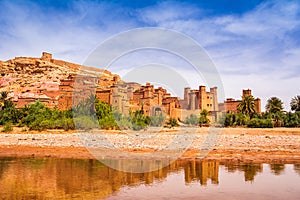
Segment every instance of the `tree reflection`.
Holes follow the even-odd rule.
[[[300,175],[300,164],[294,164],[294,171]]]
[[[262,172],[263,169],[262,164],[246,164],[242,165],[240,169],[243,171],[244,171],[244,175],[245,181],[252,181],[250,182],[254,181],[254,177],[256,176],[258,172]]]
[[[244,172],[244,180],[247,181],[254,181],[254,177],[256,176],[258,172],[262,172],[263,170],[263,166],[262,164],[248,163],[241,164],[225,163],[224,165],[227,170],[227,171],[232,173],[236,171],[240,171]]]
[[[285,168],[285,165],[283,164],[271,164],[269,165],[272,173],[276,175],[279,175],[283,173]]]
[[[8,166],[8,162],[13,159],[11,158],[0,158],[0,181],[1,179],[3,174],[6,170]]]

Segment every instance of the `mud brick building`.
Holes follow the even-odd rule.
[[[199,116],[201,111],[206,110],[209,112],[209,117],[212,122],[216,121],[217,117],[220,112],[228,112],[232,113],[237,112],[237,105],[242,101],[229,98],[223,103],[218,103],[218,96],[217,87],[210,88],[207,92],[205,86],[200,86],[196,89],[184,88],[184,98],[172,97],[170,93],[165,89],[161,87],[155,88],[150,82],[143,85],[133,82],[125,82],[121,80],[119,76],[106,70],[93,68],[72,63],[61,60],[53,59],[52,54],[43,51],[41,58],[25,57],[16,57],[10,60],[0,62],[0,72],[1,76],[0,83],[0,91],[9,91],[9,96],[18,107],[23,107],[28,104],[39,100],[52,108],[58,108],[64,110],[68,109],[89,97],[90,95],[94,95],[101,101],[113,106],[125,115],[128,115],[129,111],[143,110],[145,115],[150,116],[154,116],[162,113],[166,114],[168,118],[175,118],[181,121],[192,114]],[[261,103],[259,97],[255,101],[256,111],[260,112]],[[251,95],[251,90],[243,90],[243,98],[248,95]]]
[[[225,103],[219,103],[219,108],[221,112],[234,113],[235,113],[239,110],[237,108],[239,104],[243,100],[236,100],[232,98],[228,98],[223,102]],[[255,98],[255,108],[256,112],[261,113],[261,99],[257,98]],[[242,90],[242,99],[249,95],[252,95],[252,91],[249,89],[245,89],[247,90]]]

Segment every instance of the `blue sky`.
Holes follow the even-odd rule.
[[[34,1],[0,0],[0,60],[7,60],[16,56],[28,56],[39,57],[42,51],[47,51],[53,53],[55,58],[67,60],[78,63],[83,63],[90,52],[102,42],[112,36],[121,32],[136,28],[147,27],[159,27],[174,30],[184,34],[198,42],[206,51],[213,61],[222,78],[226,97],[240,98],[242,89],[251,88],[254,95],[262,99],[263,108],[268,97],[277,96],[284,101],[286,110],[290,110],[289,103],[291,98],[300,93],[299,83],[300,77],[300,1],[253,0],[251,1],[229,0],[175,1],[62,1],[56,0]],[[122,68],[114,67],[113,72],[122,74],[127,62],[122,62]],[[195,80],[191,82],[191,87],[197,87],[198,82]],[[178,70],[185,71],[184,67],[178,66]],[[192,73],[186,71],[187,75],[192,77]],[[131,59],[138,59],[134,55]]]

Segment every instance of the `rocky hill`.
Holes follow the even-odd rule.
[[[70,76],[75,76],[79,74],[87,76],[96,76],[101,79],[98,87],[105,89],[119,81],[120,77],[108,71],[80,65],[60,60],[53,59],[51,54],[44,52],[43,53],[41,58],[27,57],[16,57],[13,59],[6,61],[0,61],[0,92],[7,91],[10,98],[17,102],[21,99],[52,99],[57,100],[61,94],[60,87],[62,80],[70,79]]]

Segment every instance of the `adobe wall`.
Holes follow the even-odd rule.
[[[237,100],[233,101],[225,101],[225,111],[229,113],[233,113],[237,112],[237,108],[239,104],[241,101],[242,100]]]
[[[256,100],[255,98],[255,106],[256,112],[261,113],[261,101],[258,97]]]
[[[25,98],[20,97],[17,101],[14,101],[14,105],[15,104],[17,108],[22,108],[29,104],[36,102],[38,100],[42,103],[44,103],[47,107],[52,108],[56,108],[57,106],[57,100],[53,99],[44,98],[24,97]]]
[[[111,90],[97,90],[96,92],[96,96],[99,100],[100,102],[104,102],[110,105],[112,104],[112,94]]]
[[[243,100],[236,100],[232,98],[227,98],[225,102],[224,100],[224,103],[220,103],[219,106],[219,111],[221,112],[234,113],[238,112],[238,110],[237,108],[240,103]],[[255,101],[255,108],[256,112],[261,113],[261,100],[258,98],[256,98]],[[245,99],[243,98],[249,95],[252,95],[252,91],[249,89],[245,89],[247,90],[242,90],[242,99]]]
[[[54,64],[61,66],[67,66],[71,68],[76,70],[80,69],[81,65],[72,63],[66,61],[60,60],[52,59],[48,61],[52,62]]]

